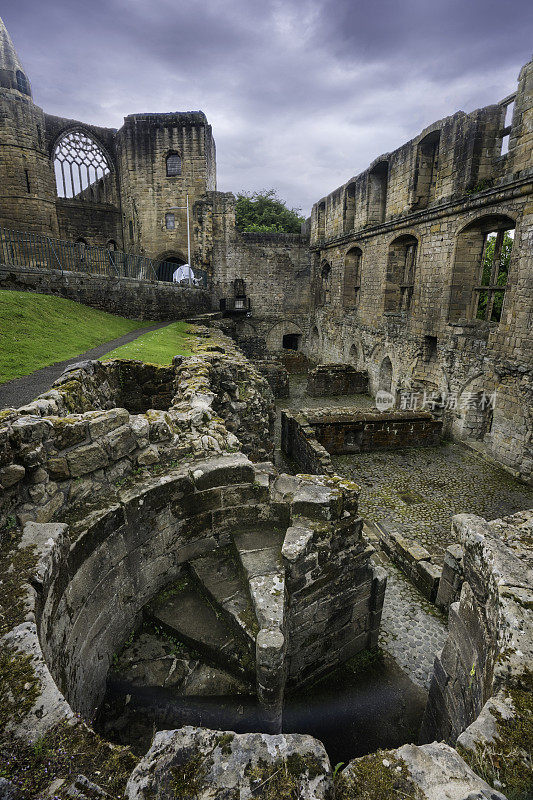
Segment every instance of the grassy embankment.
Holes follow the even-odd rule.
[[[53,296],[6,290],[1,290],[0,295],[0,383],[29,374],[45,366],[71,358],[108,341],[115,339],[133,330],[154,325],[152,321],[127,319],[94,309],[76,302]]]
[[[166,365],[171,364],[173,356],[177,355],[192,356],[190,325],[182,320],[171,324],[161,329],[144,334],[134,341],[120,347],[102,357],[103,362],[114,358],[125,359],[135,359],[155,364]]]

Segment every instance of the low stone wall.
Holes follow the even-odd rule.
[[[37,270],[4,264],[0,264],[0,289],[35,292],[43,294],[56,295],[111,313],[128,318],[172,321],[194,314],[211,311],[211,300],[209,292],[204,289],[179,286],[169,282],[151,281],[74,272],[64,272],[57,270]]]
[[[503,519],[489,522],[472,515],[457,515],[453,521],[454,531],[463,548],[464,581],[459,602],[451,604],[449,614],[449,637],[442,651],[437,655],[421,735],[424,741],[439,739],[453,744],[457,741],[470,751],[470,758],[496,740],[498,705],[507,704],[506,718],[518,716],[521,692],[530,696],[533,654],[533,552],[531,533],[533,526],[533,511],[525,511]],[[480,717],[483,709],[485,722],[465,731]],[[496,693],[498,698],[495,706],[484,707]],[[525,718],[522,739],[531,722]],[[513,757],[519,770],[520,755],[518,751]],[[524,740],[522,744],[526,750],[532,745]],[[524,758],[531,765],[531,751]],[[505,763],[504,755],[497,760]]]
[[[281,410],[281,448],[284,454],[294,460],[300,469],[309,474],[325,474],[332,475],[334,470],[332,465],[330,456],[324,447],[319,443],[315,437],[314,429],[309,425],[306,417],[302,414]]]
[[[399,566],[416,588],[431,602],[435,603],[441,580],[442,568],[432,562],[432,556],[424,547],[417,543],[408,540],[396,531],[389,531],[382,524],[376,523],[375,527],[379,530],[379,536],[382,547],[394,563]]]
[[[359,412],[352,409],[305,409],[298,413],[282,411],[282,432],[281,447],[283,452],[297,462],[301,468],[312,473],[333,473],[331,462],[328,454],[344,454],[434,445],[440,442],[442,423],[427,412],[403,412],[379,413]]]
[[[316,439],[331,454],[344,454],[436,445],[440,442],[442,426],[441,422],[433,418],[429,412],[355,412],[350,409],[322,409],[303,412],[314,431]]]
[[[217,339],[200,337],[196,346],[198,355],[185,359],[178,357],[172,367],[160,367],[129,361],[88,362],[70,369],[55,383],[53,389],[21,409],[7,409],[0,413],[0,483],[4,491],[0,525],[16,517],[21,524],[30,520],[45,522],[54,519],[61,509],[75,506],[91,495],[109,491],[134,470],[190,457],[242,450],[257,461],[271,456],[274,414],[273,399],[267,383],[229,340],[219,334]]]
[[[349,395],[368,392],[368,373],[364,371],[358,371],[350,364],[321,364],[308,373],[307,394],[312,397]]]

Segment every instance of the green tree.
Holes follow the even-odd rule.
[[[299,214],[301,209],[289,209],[283,200],[278,197],[275,189],[262,190],[264,191],[249,193],[245,192],[237,194],[236,211],[236,226],[238,230],[245,232],[284,233],[300,233],[301,224],[306,220]]]
[[[507,231],[505,231],[501,250],[496,279],[497,286],[505,286],[507,283],[508,273],[512,248],[513,244],[513,239]],[[481,285],[484,286],[490,284],[495,254],[496,233],[490,233],[487,239],[484,253]],[[491,316],[492,321],[499,321],[501,314],[503,302],[503,292],[495,292]],[[485,319],[488,299],[488,292],[482,291],[479,297],[477,312],[477,319]]]

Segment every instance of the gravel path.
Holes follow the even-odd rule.
[[[102,344],[95,348],[64,361],[49,365],[26,376],[0,384],[0,410],[11,407],[17,408],[30,402],[44,392],[48,391],[54,382],[68,366],[84,360],[95,360],[117,348],[134,340],[146,333],[165,327],[172,323],[162,322],[149,327],[134,330],[122,336]]]

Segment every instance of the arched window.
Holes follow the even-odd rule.
[[[344,232],[347,233],[354,229],[355,213],[355,183],[351,183],[346,187],[344,201]]]
[[[438,174],[438,163],[440,139],[440,131],[434,131],[422,139],[419,143],[417,149],[417,158],[415,172],[414,206],[421,209],[427,207],[435,198],[435,192]]]
[[[414,284],[418,243],[416,237],[405,235],[397,238],[390,244],[387,268],[385,300],[385,312],[408,312],[411,306]]]
[[[343,305],[345,309],[357,307],[359,300],[361,284],[361,268],[362,252],[360,248],[355,247],[350,249],[346,254],[345,261],[343,295]]]
[[[372,168],[368,175],[367,206],[367,222],[370,224],[377,224],[381,223],[385,220],[387,197],[388,169],[388,162],[382,160]]]
[[[458,236],[450,300],[449,320],[455,322],[462,318],[499,322],[501,318],[507,282],[514,236],[515,221],[503,215],[488,215],[470,223]]]
[[[29,82],[26,76],[21,70],[16,70],[16,79],[18,91],[22,93],[27,95],[31,95],[30,87]]]
[[[106,202],[107,188],[105,178],[110,172],[110,166],[106,156],[100,147],[88,134],[81,130],[71,130],[62,136],[57,143],[54,153],[54,163],[57,191],[59,197],[96,202]]]
[[[317,287],[317,301],[316,305],[319,306],[329,303],[331,296],[331,267],[328,263],[324,261],[321,266],[320,275]]]
[[[382,362],[380,366],[379,375],[379,389],[387,392],[391,392],[392,384],[392,363],[389,357],[385,357]]]
[[[167,230],[174,230],[175,228],[175,214],[170,212],[165,214],[165,226]]]
[[[166,159],[166,173],[167,177],[176,177],[181,175],[182,162],[181,157],[177,152],[173,152],[168,155]]]

